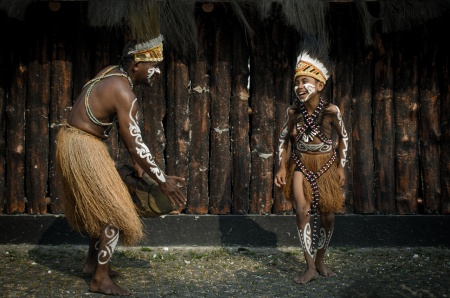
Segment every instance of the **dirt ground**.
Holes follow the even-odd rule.
[[[304,270],[305,264],[299,247],[269,248],[238,247],[129,247],[118,246],[112,260],[112,268],[121,272],[115,280],[119,285],[132,291],[131,297],[450,297],[450,249],[435,247],[369,248],[329,248],[327,255],[328,264],[338,274],[333,277],[317,279],[306,285],[298,285],[293,282],[293,278]],[[0,297],[109,297],[101,294],[89,293],[88,288],[90,277],[82,273],[81,266],[87,251],[87,246],[58,245],[54,246],[35,246],[23,244],[19,245],[0,245]]]

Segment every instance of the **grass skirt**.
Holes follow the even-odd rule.
[[[99,238],[102,230],[107,224],[121,230],[123,245],[133,245],[142,238],[143,234],[142,224],[128,190],[118,173],[106,146],[101,140],[76,128],[68,126],[63,126],[58,133],[56,144],[56,161],[58,172],[63,184],[63,207],[64,213],[71,228],[81,233],[85,232],[92,238]]]
[[[333,164],[317,181],[319,188],[320,201],[319,202],[318,208],[320,212],[339,212],[343,211],[344,205],[344,198],[342,190],[339,184],[339,177],[337,171],[337,167],[338,159]],[[300,159],[307,169],[316,172],[322,168],[332,156],[333,152],[315,155],[302,153]],[[288,171],[286,179],[286,184],[283,188],[284,199],[292,201],[294,200],[293,191],[293,177],[296,165],[292,158],[290,158],[287,165]],[[312,201],[312,189],[310,184],[304,177],[303,182],[303,190],[305,198],[310,204]]]

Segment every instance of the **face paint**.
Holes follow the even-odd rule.
[[[299,99],[303,102],[305,102],[309,99],[310,95],[316,92],[316,89],[314,85],[309,83],[305,83],[307,84],[304,84],[304,87],[308,93],[308,96],[304,99],[303,100]]]
[[[152,67],[148,69],[147,79],[148,83],[150,83],[151,77],[156,73],[160,74],[160,69],[157,67]]]
[[[164,174],[161,170],[156,164],[155,160],[151,154],[149,149],[144,143],[142,138],[140,129],[135,119],[132,114],[133,107],[137,101],[137,97],[133,102],[129,114],[130,121],[129,127],[129,131],[132,136],[135,137],[136,149],[137,153],[139,157],[145,159],[149,165],[152,173],[154,173],[158,180],[162,182],[166,181]]]

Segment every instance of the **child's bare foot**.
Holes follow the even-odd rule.
[[[320,264],[316,264],[316,269],[319,274],[324,277],[329,277],[334,276],[337,274],[331,270],[326,264],[322,263]]]
[[[294,279],[294,282],[298,284],[306,284],[311,281],[318,278],[319,276],[318,271],[317,273],[316,269],[307,269],[303,274],[299,276]]]
[[[124,296],[128,296],[132,293],[130,291],[122,288],[115,283],[110,279],[108,278],[100,280],[96,280],[93,278],[91,282],[89,287],[89,291],[98,293],[102,293],[108,295]]]

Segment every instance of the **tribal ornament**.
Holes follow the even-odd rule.
[[[303,142],[307,143],[313,140],[315,136],[316,136],[326,144],[332,144],[332,140],[324,135],[319,129],[320,128],[316,126],[315,121],[318,116],[322,110],[324,103],[324,101],[321,97],[319,103],[313,113],[309,116],[304,104],[300,104],[300,109],[303,115],[304,121],[305,123],[301,127],[299,123],[297,123],[298,134],[297,132],[296,140],[297,142],[302,138]]]
[[[137,154],[142,158],[146,159],[150,167],[151,172],[155,174],[157,178],[161,182],[166,182],[165,176],[161,169],[157,165],[148,147],[144,143],[141,135],[141,131],[137,123],[132,114],[133,107],[137,101],[137,97],[133,102],[130,110],[129,115],[131,121],[129,125],[129,129],[131,136],[135,137],[136,147]]]
[[[342,158],[340,161],[342,167],[346,167],[345,166],[347,160],[346,159],[348,148],[348,135],[343,124],[342,116],[338,107],[336,107],[338,111],[337,112],[337,116],[341,130],[342,138],[344,146],[344,147],[342,150]]]
[[[309,223],[307,223],[304,228],[304,230],[300,229],[297,227],[298,234],[302,248],[305,252],[307,252],[312,258],[314,254],[313,246],[313,243],[311,235],[311,227]]]
[[[119,230],[111,226],[107,226],[105,229],[105,234],[107,238],[108,239],[109,239],[105,246],[105,249],[99,251],[98,256],[98,263],[101,265],[108,263],[117,245],[117,244],[119,237]],[[96,245],[95,250],[99,250],[98,246],[99,242],[97,242]]]
[[[327,249],[332,236],[333,230],[334,229],[330,229],[327,234],[325,229],[322,227],[319,232],[319,236],[318,249]]]
[[[297,63],[294,77],[294,81],[298,76],[308,76],[316,79],[321,82],[325,84],[329,77],[329,73],[327,69],[323,64],[323,63],[318,60],[313,58],[306,52],[300,54],[297,58]]]

